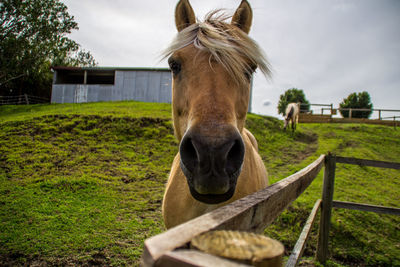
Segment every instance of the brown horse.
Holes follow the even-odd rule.
[[[194,12],[188,0],[182,0],[176,5],[175,18],[178,35],[165,54],[168,60],[173,77],[172,96],[173,119],[175,135],[180,142],[179,152],[173,162],[164,197],[162,208],[165,225],[170,228],[266,187],[268,182],[266,169],[258,153],[257,143],[254,137],[244,126],[248,107],[251,77],[257,66],[266,75],[270,74],[267,62],[260,48],[247,34],[250,30],[252,19],[252,10],[247,1],[243,0],[234,14],[230,23],[225,22],[228,18],[217,11],[209,14],[204,22],[196,22]]]

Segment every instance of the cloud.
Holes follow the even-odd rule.
[[[263,103],[264,106],[268,106],[271,105],[271,101],[267,99],[268,100],[264,100]]]

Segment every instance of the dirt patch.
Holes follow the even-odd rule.
[[[304,160],[308,157],[315,153],[318,148],[318,136],[316,133],[310,132],[296,132],[294,139],[295,141],[306,144],[305,148],[301,151],[297,151],[293,156],[294,163],[298,163]]]
[[[337,134],[333,131],[326,133],[324,135],[325,138],[336,138],[337,136]]]
[[[338,149],[341,150],[346,149],[344,148],[354,147],[352,148],[357,147],[359,146],[359,145],[357,141],[351,140],[343,140],[343,142],[342,142],[338,145]]]
[[[296,132],[295,135],[294,140],[304,143],[311,144],[317,142],[318,138],[318,135],[316,133],[310,132]]]
[[[306,147],[306,149],[296,154],[295,160],[296,162],[300,162],[304,160],[310,156],[315,153],[318,148],[318,143],[313,143]]]

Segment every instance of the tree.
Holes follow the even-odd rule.
[[[1,26],[0,33],[0,95],[14,95],[26,93],[50,97],[52,76],[50,68],[51,65],[88,66],[95,65],[96,63],[92,55],[88,52],[83,51],[77,43],[66,36],[73,30],[77,30],[78,26],[74,19],[74,17],[68,14],[66,5],[57,0],[2,0],[0,4],[0,22]]]
[[[371,99],[369,93],[365,91],[364,91],[360,93],[353,93],[351,94],[345,99],[340,103],[340,109],[345,108],[366,109],[371,109],[368,111],[352,111],[352,118],[369,118],[372,113],[373,104],[371,103]],[[349,110],[340,110],[341,115],[345,118],[349,118]]]
[[[291,88],[293,89],[288,89],[284,94],[280,95],[280,99],[278,105],[278,114],[280,114],[284,115],[285,113],[286,108],[289,103],[297,103],[299,102],[303,104],[300,107],[300,112],[308,112],[310,109],[309,101],[307,100],[303,91],[303,90],[295,88]]]

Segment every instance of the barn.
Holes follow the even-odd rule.
[[[165,68],[124,68],[102,67],[67,67],[59,66],[52,68],[54,74],[52,88],[51,103],[83,103],[88,102],[111,101],[134,100],[146,102],[171,103],[171,74],[169,69]]]
[[[172,89],[171,91],[172,82],[171,71],[167,68],[142,68],[96,67],[72,67],[58,66],[52,68],[54,74],[53,79],[51,99],[51,103],[79,103],[109,101],[135,100],[145,102],[171,103]],[[253,81],[252,79],[250,90],[250,101],[248,111],[251,112],[252,96],[252,87]]]

